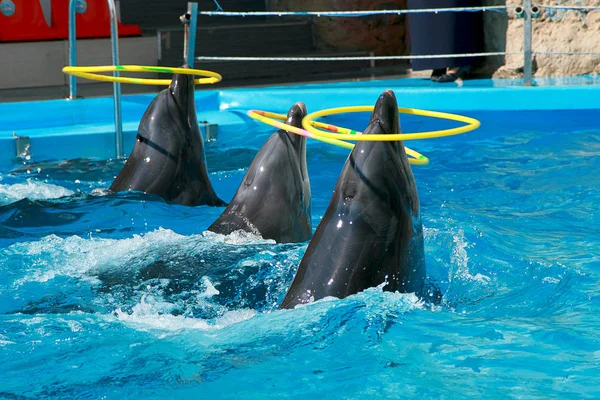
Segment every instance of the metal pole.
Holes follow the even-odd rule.
[[[114,110],[115,114],[115,140],[116,158],[124,158],[123,136],[122,127],[121,104],[121,88],[119,82],[114,82],[113,85]],[[111,16],[111,44],[113,65],[118,66],[119,64],[118,29],[118,16],[114,0],[107,0],[107,1]],[[115,71],[112,76],[119,76],[119,72]]]
[[[524,86],[532,86],[532,0],[524,0],[524,73],[523,82]]]
[[[194,2],[188,2],[188,8],[187,12],[183,21],[185,25],[184,30],[184,59],[186,63],[190,68],[194,67],[195,56],[195,52],[197,29],[198,7],[198,3]]]
[[[159,28],[159,30],[157,30],[157,58],[159,62],[162,60],[162,32]]]
[[[70,0],[69,7],[69,66],[75,66],[77,63],[76,40],[76,10],[77,0]],[[77,96],[76,77],[72,75],[69,75],[69,99],[72,100],[76,98]]]

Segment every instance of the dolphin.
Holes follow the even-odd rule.
[[[279,308],[286,309],[330,296],[342,298],[385,283],[384,290],[420,294],[424,288],[425,268],[423,230],[416,184],[402,141],[359,141],[348,158],[337,182],[334,193],[325,214],[308,246],[292,283]],[[397,101],[393,92],[387,89],[378,99],[368,126],[363,134],[387,134],[400,133]]]
[[[311,192],[306,159],[306,138],[284,130],[280,130],[272,134],[256,155],[234,197],[221,215],[207,230],[217,233],[228,234],[236,230],[242,230],[260,235],[266,239],[272,239],[279,243],[306,242],[312,234],[311,215]],[[301,121],[307,113],[306,106],[299,101],[291,107],[288,113],[286,123],[293,126],[301,128]]]
[[[155,194],[170,202],[191,206],[205,205],[214,206],[223,206],[227,205],[215,193],[208,176],[204,150],[204,142],[198,126],[194,97],[194,84],[192,75],[175,74],[169,87],[158,94],[147,109],[140,123],[134,148],[125,165],[109,188],[113,192],[132,190]]]

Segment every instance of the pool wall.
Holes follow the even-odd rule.
[[[374,104],[381,91],[389,88],[395,91],[400,106],[432,110],[470,114],[481,112],[573,110],[589,110],[600,109],[600,85],[523,87],[516,85],[497,86],[494,81],[466,81],[464,87],[432,85],[424,79],[399,79],[356,82],[347,82],[217,90],[197,90],[195,94],[199,121],[206,121],[219,126],[218,146],[235,146],[245,143],[244,133],[250,132],[257,122],[246,116],[246,111],[252,108],[284,113],[295,101],[304,101],[310,112],[331,107]],[[10,103],[0,103],[0,171],[5,171],[15,165],[16,143],[13,134],[29,137],[31,142],[31,162],[60,159],[91,158],[105,159],[114,157],[114,130],[112,97],[77,99]],[[126,155],[131,151],[139,123],[154,94],[123,96],[122,110]]]

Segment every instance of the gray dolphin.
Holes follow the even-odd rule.
[[[383,142],[359,141],[345,163],[328,208],[307,248],[294,280],[279,308],[292,308],[297,305],[331,296],[342,298],[386,282],[384,290],[420,294],[424,288],[425,268],[423,235],[419,201],[415,180],[402,143],[397,141]],[[400,133],[397,101],[393,92],[388,89],[379,97],[365,134],[383,134]]]
[[[125,165],[109,189],[114,192],[130,190],[141,191],[158,195],[167,201],[190,206],[206,205],[213,206],[226,206],[225,202],[218,198],[209,180],[204,152],[204,142],[198,126],[194,97],[194,84],[192,75],[175,74],[169,87],[158,94],[146,111],[140,123],[134,148]]]
[[[221,216],[207,230],[222,234],[228,234],[236,230],[242,230],[260,235],[266,239],[272,239],[280,243],[287,243],[307,241],[312,234],[311,215],[311,193],[306,161],[306,138],[280,129],[269,137],[252,162],[235,196]],[[301,121],[307,113],[305,104],[298,102],[288,112],[286,123],[301,128]]]

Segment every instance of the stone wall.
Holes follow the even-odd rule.
[[[600,11],[581,12],[577,11],[553,11],[542,8],[540,17],[533,20],[533,50],[539,52],[600,52]],[[537,54],[534,59],[534,66],[535,76],[567,76],[589,74],[596,74],[600,72],[600,56],[585,55],[581,56],[571,55],[547,55]],[[523,20],[515,18],[511,13],[508,20],[508,28],[506,32],[506,52],[523,52]],[[520,55],[508,55],[506,59],[505,65],[496,71],[495,76],[500,77],[520,76],[524,58]],[[599,6],[600,2],[596,0],[545,0],[543,4],[556,5]],[[489,31],[499,36],[503,34],[502,30],[493,25]],[[523,3],[519,0],[507,0],[508,6],[517,6]]]

